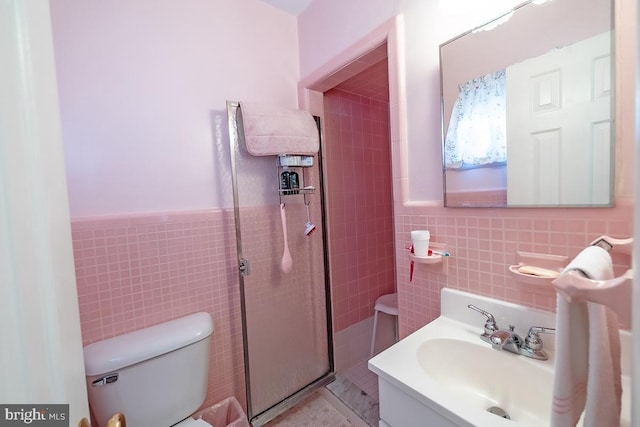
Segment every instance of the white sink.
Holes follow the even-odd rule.
[[[476,343],[454,338],[432,338],[419,345],[416,356],[423,371],[429,378],[441,385],[449,392],[468,405],[480,411],[496,406],[507,412],[514,422],[524,425],[542,426],[550,420],[552,372],[544,365],[523,360],[521,356],[503,351],[496,351],[478,338]]]
[[[404,427],[429,425],[435,427],[443,426],[534,427],[548,426],[550,421],[553,381],[554,336],[542,335],[549,360],[541,361],[495,349],[479,338],[485,319],[466,308],[467,304],[472,303],[494,314],[500,327],[505,328],[512,322],[520,335],[525,335],[530,326],[555,327],[555,314],[536,310],[462,292],[444,289],[442,315],[435,320],[370,360],[369,368],[379,376],[381,419],[392,427]],[[630,426],[630,383],[629,374],[630,334],[622,332],[623,400],[621,426]],[[510,417],[510,421],[487,411],[491,407],[502,408]]]

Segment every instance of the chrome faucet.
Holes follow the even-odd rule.
[[[487,319],[484,326],[484,332],[479,336],[482,340],[492,345],[494,349],[507,351],[516,354],[539,360],[547,360],[548,356],[543,349],[543,343],[538,333],[554,333],[556,329],[537,326],[530,327],[527,336],[524,340],[516,333],[514,325],[509,325],[509,330],[501,330],[497,325],[495,318],[492,314],[469,303],[468,308],[476,311],[486,316]]]
[[[523,344],[523,340],[515,331],[515,326],[509,324],[509,330],[499,330],[493,333],[490,337],[490,342],[493,348],[495,349],[507,351],[517,354],[520,354],[520,351]]]

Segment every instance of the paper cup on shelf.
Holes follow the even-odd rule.
[[[411,232],[411,239],[414,251],[414,255],[417,257],[427,257],[429,248],[430,232],[427,230],[415,230]]]

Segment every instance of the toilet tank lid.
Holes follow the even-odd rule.
[[[213,332],[213,322],[210,314],[205,312],[199,312],[187,316],[90,344],[84,347],[85,372],[87,376],[99,375],[111,372],[155,357],[194,343],[206,338]]]

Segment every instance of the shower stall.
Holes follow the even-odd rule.
[[[253,426],[261,426],[302,399],[315,389],[333,380],[334,372],[328,266],[325,247],[326,243],[321,156],[253,156],[247,150],[241,103],[228,101],[227,108],[238,261],[240,281],[248,416]],[[316,117],[315,122],[320,136],[320,122]]]

